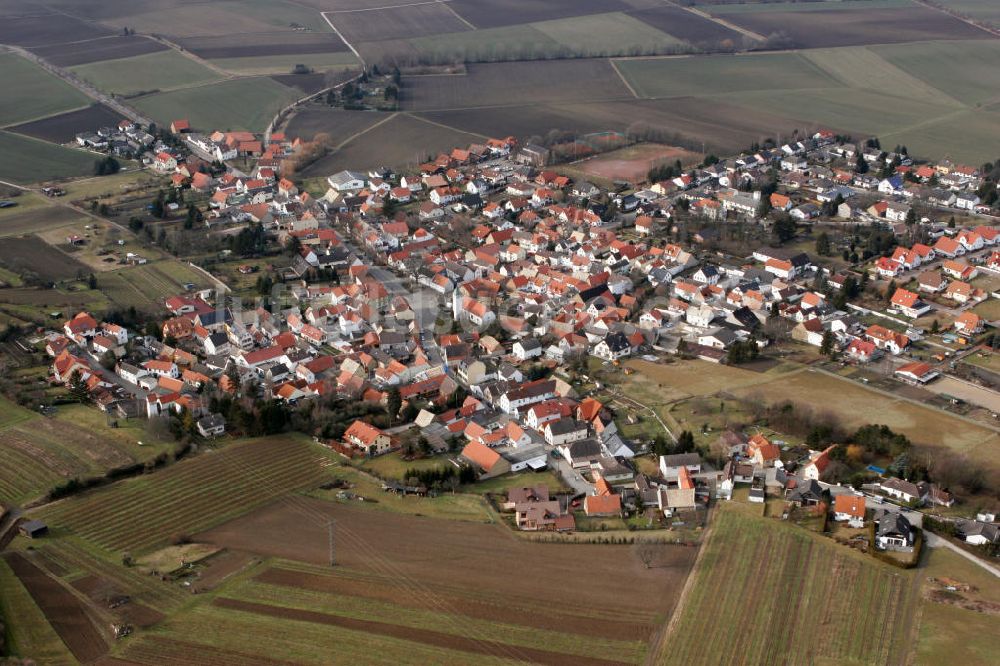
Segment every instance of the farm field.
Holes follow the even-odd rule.
[[[6,629],[7,648],[10,654],[30,655],[39,663],[51,664],[59,666],[78,663],[61,640],[27,590],[4,559],[0,557],[0,618],[17,618],[17,622],[8,622]]]
[[[385,8],[362,11],[329,11],[325,15],[350,44],[355,44],[374,41],[413,38],[442,33],[451,33],[471,30],[473,29],[446,6],[440,3],[418,4],[399,6],[392,6],[393,3],[386,3]]]
[[[297,112],[286,128],[287,135],[311,141],[318,134],[326,134],[333,145],[337,145],[358,133],[387,118],[386,114],[366,111],[348,111],[322,106],[312,106]]]
[[[330,478],[323,468],[329,459],[303,437],[279,436],[246,441],[175,464],[155,474],[126,480],[103,489],[50,506],[38,512],[40,517],[51,525],[62,528],[112,551],[127,550],[137,555],[164,544],[175,535],[205,529],[295,491],[311,488]]]
[[[466,75],[427,76],[416,79],[417,84],[404,87],[404,106],[408,109],[422,111],[442,109],[460,109],[504,105],[525,105],[549,102],[557,103],[590,102],[603,99],[626,99],[632,97],[609,63],[602,60],[564,60],[560,61],[495,63],[468,65]],[[587,81],[587,86],[580,86],[579,81]]]
[[[593,56],[625,54],[637,55],[659,53],[675,50],[684,50],[683,36],[670,35],[626,13],[614,12],[540,22],[533,24],[535,28],[564,48],[573,52]]]
[[[111,31],[92,23],[86,22],[62,13],[53,13],[35,12],[25,15],[22,11],[14,17],[6,17],[0,24],[0,43],[26,47],[46,46],[94,39],[112,35]]]
[[[19,420],[6,419],[6,424],[0,428],[0,447],[5,463],[0,469],[0,503],[16,504],[39,497],[55,485],[69,479],[101,474],[111,469],[149,460],[172,447],[169,442],[152,440],[145,432],[141,424],[121,423],[122,427],[114,429],[107,425],[103,414],[81,405],[59,406],[56,417],[43,417],[16,407]],[[4,411],[10,415],[11,409],[4,406]],[[143,441],[145,446],[139,447],[137,441]]]
[[[728,391],[737,395],[759,401],[774,402],[790,400],[806,405],[817,411],[830,412],[837,416],[848,429],[870,423],[874,420],[908,436],[916,445],[944,447],[949,450],[967,455],[971,460],[988,465],[994,465],[996,447],[1000,445],[1000,435],[989,428],[961,420],[954,416],[924,407],[914,403],[873,391],[851,381],[812,371],[804,371],[773,381]],[[827,398],[834,391],[838,399],[832,401]]]
[[[560,563],[593,546],[530,543],[501,534],[505,527],[395,514],[309,499],[272,505],[195,537],[200,541],[296,561],[277,563],[250,582],[226,590],[214,606],[263,616],[295,617],[313,623],[367,631],[378,643],[399,638],[483,655],[483,648],[458,639],[456,635],[487,637],[530,660],[542,663],[566,663],[551,652],[576,654],[577,663],[639,663],[658,625],[669,615],[694,554],[693,549],[663,545],[651,570],[639,562],[630,546],[601,546],[603,556],[589,565],[597,569],[592,584],[577,586],[556,585]],[[536,574],[521,582],[505,577],[482,577],[476,573],[498,559],[514,558]],[[339,542],[336,570],[325,567],[327,516],[336,518]],[[268,658],[282,658],[281,643],[261,653]],[[385,549],[384,543],[404,538],[407,549]],[[623,586],[631,591],[628,596],[612,593]],[[345,623],[349,619],[367,621],[368,625]],[[433,631],[404,632],[401,627]],[[443,611],[448,617],[433,617]]]
[[[100,61],[127,58],[145,54],[165,51],[168,47],[152,39],[141,36],[123,36],[119,35],[100,39],[76,43],[72,42],[34,47],[29,50],[57,66],[66,67]]]
[[[630,15],[668,34],[701,48],[712,49],[720,48],[727,49],[738,47],[747,41],[742,34],[718,23],[677,6],[657,3],[647,9],[642,9],[629,12]]]
[[[204,59],[286,56],[346,53],[350,53],[349,47],[327,27],[324,32],[276,32],[256,34],[249,40],[247,35],[235,34],[216,35],[207,37],[194,37],[177,39],[178,44],[186,50]]]
[[[155,90],[167,90],[217,80],[221,77],[215,72],[189,58],[171,50],[122,59],[110,60],[72,67],[73,72],[99,89],[116,94],[127,96]]]
[[[798,52],[739,56],[710,56],[683,58],[659,58],[615,61],[616,67],[640,97],[651,98],[711,95],[724,92],[797,90],[799,94],[808,89],[835,87],[835,81]]]
[[[984,103],[1000,96],[1000,73],[989,64],[1000,57],[1000,40],[980,40],[952,42],[942,41],[869,47],[872,52],[914,77],[968,105]]]
[[[170,264],[169,260],[100,274],[98,278],[99,289],[117,306],[125,308],[133,306],[140,310],[151,311],[158,311],[166,298],[184,292],[183,282],[191,282],[204,287],[208,281],[202,275],[181,264],[169,268],[175,269],[175,275],[169,275],[165,271]],[[179,280],[183,274],[189,279]]]
[[[502,2],[494,2],[490,0],[454,0],[451,4],[453,10],[478,29],[512,25],[625,10],[631,8],[629,4],[620,0],[550,0],[541,4],[530,0],[506,0]]]
[[[975,20],[987,22],[995,26],[1000,24],[1000,6],[991,0],[939,0],[940,4],[964,16]]]
[[[290,75],[295,66],[300,64],[304,65],[314,72],[321,73],[350,69],[358,69],[360,65],[356,57],[351,52],[335,52],[331,53],[288,55],[277,55],[253,57],[238,57],[214,59],[209,62],[234,74],[253,75],[261,74],[274,75]]]
[[[172,120],[183,117],[189,119],[195,129],[204,131],[223,130],[238,130],[263,131],[278,110],[299,96],[298,92],[269,78],[247,78],[232,80],[136,98],[132,101],[133,105],[162,125],[168,125]]]
[[[116,126],[121,119],[120,114],[101,104],[94,104],[85,108],[67,112],[11,127],[11,131],[46,141],[62,144],[74,141],[77,134],[85,132],[92,132],[100,128]]]
[[[426,122],[408,114],[400,113],[391,117],[387,116],[384,122],[309,166],[300,174],[304,177],[326,176],[339,170],[351,168],[356,169],[387,165],[399,166],[417,164],[426,159],[428,155],[483,140],[482,136],[442,127]]]
[[[919,600],[913,588],[914,573],[896,569],[793,526],[739,513],[731,504],[720,505],[690,590],[658,657],[661,664],[719,664],[736,654],[747,663],[797,664],[806,661],[814,663],[884,664],[904,661],[908,651],[907,618],[911,617]],[[817,627],[822,627],[822,640],[816,640]],[[772,649],[776,641],[783,646],[781,650]]]
[[[31,62],[13,53],[0,53],[0,76],[4,80],[6,89],[0,100],[0,126],[7,126],[41,118],[88,105],[92,100],[73,87]]]
[[[76,277],[87,272],[87,267],[46,243],[36,236],[23,236],[25,237],[7,238],[0,244],[0,264],[8,269],[23,275],[32,273],[44,280],[56,280]]]
[[[738,9],[731,9],[734,5],[718,5],[710,7],[709,11],[738,26],[762,35],[781,34],[788,46],[795,48],[811,48],[907,42],[938,39],[987,39],[991,37],[988,33],[934,9],[912,3],[829,2],[825,3],[801,3],[754,5],[740,5]],[[803,10],[803,4],[812,5]]]
[[[921,607],[919,632],[916,647],[917,663],[959,663],[971,666],[985,666],[992,663],[995,652],[995,637],[998,620],[996,616],[951,604],[952,598],[946,593],[942,595],[940,589],[933,591],[935,586],[925,579],[933,577],[950,579],[973,588],[970,592],[961,592],[960,595],[974,602],[1000,603],[1000,595],[994,577],[950,550],[942,547],[930,549],[926,567],[920,571],[925,578]]]
[[[0,163],[0,179],[21,184],[27,184],[55,180],[84,175],[91,172],[96,156],[83,150],[66,148],[4,131],[0,131],[0,153],[6,157]]]
[[[15,236],[40,232],[55,228],[67,226],[81,219],[80,214],[68,208],[52,205],[40,195],[30,194],[23,194],[15,199],[19,205],[13,208],[0,210],[0,237]]]

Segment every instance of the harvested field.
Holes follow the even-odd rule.
[[[806,11],[743,11],[723,14],[726,20],[741,27],[763,35],[780,33],[786,36],[790,47],[809,48],[910,42],[928,40],[949,40],[990,39],[990,34],[933,9],[916,5],[883,9],[852,6],[859,3],[843,3],[843,8]]]
[[[97,491],[52,505],[38,513],[51,525],[68,528],[74,533],[111,550],[126,550],[138,554],[164,544],[174,535],[204,529],[298,490],[314,487],[328,477],[322,465],[327,457],[302,438],[275,437],[249,441],[179,462],[155,474],[127,480]]]
[[[363,42],[410,38],[446,33],[460,32],[470,30],[469,26],[457,17],[445,4],[437,3],[406,5],[395,7],[390,3],[386,3],[386,8],[361,11],[337,11],[325,13],[326,18],[335,25],[348,42],[356,45]]]
[[[147,37],[139,36],[122,36],[118,35],[79,43],[74,42],[31,48],[32,52],[57,66],[64,67],[79,65],[106,60],[119,59],[163,51],[167,49],[163,44]]]
[[[313,12],[292,3],[244,0],[202,3],[197,8],[197,18],[193,20],[190,8],[185,6],[163,7],[157,6],[151,11],[105,20],[104,24],[119,32],[125,25],[141,33],[157,33],[179,38],[242,34],[247,35],[265,34],[284,31],[290,35],[295,34],[292,23],[309,24],[316,30],[323,30],[325,26],[318,12]]]
[[[805,57],[797,53],[706,56],[686,58],[672,58],[628,60],[616,60],[616,66],[640,97],[659,98],[717,94],[723,92],[773,90],[794,90],[801,95],[805,89],[838,87],[838,83]]]
[[[0,217],[0,237],[17,236],[45,231],[69,225],[82,219],[80,214],[68,208],[60,206],[48,205],[32,206],[22,204],[28,195],[23,195],[17,199],[19,206],[13,209],[7,209]],[[0,257],[4,253],[0,249]]]
[[[328,135],[332,144],[336,145],[380,121],[385,120],[388,116],[382,113],[366,111],[348,111],[327,107],[314,106],[306,108],[295,115],[289,123],[286,129],[286,134],[291,137],[296,137],[311,141],[316,134],[322,133]]]
[[[560,61],[518,62],[468,65],[466,75],[427,76],[408,79],[404,91],[404,103],[407,108],[420,111],[470,108],[517,104],[589,102],[605,99],[628,99],[632,97],[608,62],[603,60],[564,60]]]
[[[248,40],[246,35],[229,35],[206,37],[197,37],[178,40],[179,45],[204,59],[214,59],[326,53],[337,53],[350,51],[347,46],[335,33],[273,33],[253,36],[252,40]]]
[[[938,0],[940,4],[964,16],[974,20],[986,22],[995,26],[1000,26],[1000,6],[992,0]]]
[[[337,551],[338,567],[380,577],[383,582],[391,582],[394,577],[411,578],[444,594],[449,590],[476,590],[477,598],[503,598],[505,603],[547,604],[591,615],[595,599],[603,599],[601,611],[620,618],[624,617],[652,632],[655,613],[670,613],[678,587],[693,559],[694,550],[686,547],[663,545],[663,566],[647,570],[638,557],[634,546],[601,546],[607,557],[590,563],[599,571],[606,569],[606,575],[596,574],[588,586],[556,586],[564,561],[572,561],[575,550],[583,556],[593,546],[533,543],[510,537],[504,526],[436,519],[365,510],[338,503],[303,498],[291,503],[279,502],[194,536],[198,540],[222,546],[319,565],[328,563],[327,523],[330,518],[336,519],[340,545]],[[509,558],[529,565],[534,575],[522,581],[500,578],[484,580],[480,573],[494,562]],[[620,589],[626,580],[632,593],[625,598],[614,593]],[[555,584],[540,597],[539,581],[551,581]],[[407,549],[392,548],[389,544],[398,542],[406,534]],[[384,553],[373,559],[372,553]]]
[[[298,92],[267,77],[232,80],[133,99],[133,105],[163,125],[167,125],[174,119],[181,117],[188,118],[194,128],[201,131],[234,130],[262,131],[277,111],[298,97]]]
[[[119,95],[127,96],[139,93],[183,87],[220,79],[221,77],[218,73],[174,51],[170,50],[122,59],[104,61],[78,66],[71,68],[76,75],[99,89]]]
[[[495,137],[512,135],[525,139],[534,135],[542,136],[551,129],[581,134],[614,129],[622,129],[620,121],[610,125],[591,120],[586,113],[573,112],[576,107],[566,107],[559,109],[549,105],[534,105],[514,108],[503,106],[489,108],[420,112],[415,115],[464,131]]]
[[[75,277],[88,272],[85,266],[35,236],[5,238],[0,245],[0,264],[9,270],[20,273],[32,273],[44,280],[57,280]]]
[[[670,613],[694,555],[693,548],[663,545],[653,568],[644,567],[632,546],[601,546],[602,555],[592,566],[614,568],[585,586],[556,585],[563,562],[594,546],[538,544],[510,538],[505,527],[400,515],[301,498],[293,502],[275,504],[197,536],[199,540],[304,562],[281,564],[223,592],[226,609],[248,611],[266,616],[298,617],[306,622],[359,629],[371,633],[374,640],[400,639],[471,652],[482,652],[456,637],[469,635],[489,644],[494,641],[524,659],[544,663],[583,663],[584,656],[606,662],[639,663],[662,619]],[[474,573],[498,559],[514,558],[534,572],[528,581],[482,577]],[[330,517],[337,519],[338,565],[335,571],[323,566],[326,558],[326,524]],[[408,548],[384,550],[384,543],[404,538]],[[625,596],[612,592],[624,586],[631,592]],[[265,657],[282,657],[280,652],[264,651]]]
[[[660,663],[717,665],[736,655],[745,663],[801,664],[804,658],[813,663],[887,664],[905,662],[909,650],[908,619],[913,616],[918,599],[911,584],[914,573],[901,571],[794,526],[739,513],[735,505],[721,505],[685,603],[660,653]],[[817,627],[822,627],[823,640],[816,641]]]
[[[34,63],[12,53],[0,53],[0,75],[3,79],[6,89],[0,100],[0,127],[45,117],[90,104],[90,98]]]
[[[108,36],[111,32],[94,24],[85,22],[62,13],[50,13],[43,15],[35,15],[5,19],[0,24],[0,42],[25,47],[35,47],[83,41]]]
[[[731,29],[676,6],[667,5],[629,12],[630,15],[657,29],[700,48],[737,47],[743,43],[744,36]]]
[[[401,59],[404,63],[429,62],[437,64],[448,64],[458,62],[495,62],[525,60],[540,61],[547,58],[565,57],[570,51],[531,25],[519,25],[442,34],[405,40],[388,40],[361,44],[362,53],[376,55],[386,60]]]
[[[593,14],[626,10],[632,8],[620,0],[548,0],[544,3],[533,0],[506,0],[500,3],[493,0],[453,0],[449,4],[456,12],[478,29],[489,28]]]
[[[95,104],[86,108],[72,111],[11,127],[10,131],[55,143],[68,143],[74,141],[76,135],[83,132],[96,130],[102,127],[115,127],[121,119],[121,115],[101,104]]]
[[[586,174],[613,181],[622,180],[634,183],[645,181],[648,171],[655,166],[666,164],[672,164],[679,159],[684,165],[696,163],[703,158],[699,155],[682,148],[653,144],[640,144],[599,155],[573,165]]]
[[[0,153],[6,158],[0,161],[0,179],[21,184],[28,184],[62,179],[84,175],[92,172],[94,162],[96,158],[94,154],[81,150],[66,148],[5,131],[0,131]]]
[[[398,167],[420,163],[430,155],[459,146],[464,147],[471,143],[482,141],[482,136],[444,128],[428,123],[408,114],[397,114],[392,117],[385,116],[382,123],[349,142],[341,148],[312,164],[300,174],[304,177],[326,176],[339,170],[351,168],[355,169],[389,165]]]
[[[98,659],[108,651],[108,645],[90,617],[84,605],[65,587],[19,553],[7,553],[4,557],[8,565],[18,577],[48,621],[76,658],[82,662],[88,662]]]
[[[298,89],[307,94],[311,94],[328,87],[326,74],[321,73],[316,73],[312,74],[295,74],[275,75],[270,78],[285,86]]]

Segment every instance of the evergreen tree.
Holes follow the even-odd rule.
[[[90,402],[90,396],[88,388],[80,370],[76,369],[72,373],[69,379],[68,386],[68,390],[71,397],[78,402],[85,404]]]

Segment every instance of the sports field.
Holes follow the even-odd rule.
[[[238,130],[263,131],[275,113],[290,102],[301,96],[298,91],[265,77],[230,80],[136,98],[132,104],[164,126],[178,118],[188,118],[195,129],[208,132],[216,130]]]
[[[728,663],[778,664],[827,663],[876,664],[904,663],[910,648],[909,624],[919,601],[912,584],[915,574],[896,569],[800,528],[773,520],[748,516],[723,503],[716,516],[682,608],[659,653],[659,663],[714,665]]]
[[[73,72],[99,89],[116,94],[127,95],[158,90],[163,91],[220,79],[221,75],[195,61],[171,50],[122,59],[105,61],[72,67]]]
[[[0,97],[0,126],[7,126],[41,118],[88,105],[92,100],[74,88],[30,61],[12,53],[0,53],[0,77],[4,82],[4,93]]]

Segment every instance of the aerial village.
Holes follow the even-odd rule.
[[[621,429],[625,403],[602,394],[598,372],[631,374],[630,358],[654,363],[681,356],[709,364],[740,364],[767,354],[771,346],[806,346],[851,365],[879,364],[891,383],[928,386],[960,356],[973,353],[988,324],[971,307],[997,295],[972,285],[978,274],[1000,273],[1000,231],[992,225],[996,186],[977,168],[944,161],[917,165],[905,154],[824,132],[689,168],[671,164],[643,187],[602,187],[561,173],[547,148],[504,137],[454,149],[402,174],[385,169],[333,173],[323,196],[313,197],[281,174],[284,161],[307,147],[281,133],[195,132],[181,119],[170,127],[178,141],[166,145],[129,123],[78,139],[90,148],[143,154],[146,167],[171,179],[172,185],[211,195],[202,223],[212,230],[260,229],[267,242],[295,250],[271,296],[248,303],[221,290],[188,291],[166,299],[153,331],[128,330],[81,311],[46,336],[54,380],[86,391],[97,408],[130,419],[184,415],[203,439],[246,428],[228,421],[219,396],[248,396],[292,409],[315,401],[358,409],[358,418],[313,435],[348,458],[447,453],[473,482],[521,474],[500,503],[519,530],[573,532],[580,518],[642,516],[659,526],[704,525],[707,506],[742,491],[751,504],[778,498],[860,530],[871,528],[877,550],[912,552],[922,507],[949,507],[955,500],[946,488],[932,481],[912,482],[883,469],[861,488],[826,481],[833,448],[824,442],[803,454],[757,432],[724,433],[725,454],[711,461],[685,437],[663,425],[663,442],[625,437]],[[763,243],[738,258],[714,249],[722,230],[762,225],[784,241],[819,218],[880,229],[893,249],[874,248],[865,267],[838,270],[799,247]],[[982,514],[960,521],[958,535],[973,545],[998,542],[996,515]],[[385,492],[425,495],[436,491],[428,484],[385,481]],[[570,493],[532,483],[533,471],[556,472]],[[856,262],[861,246],[822,248]],[[859,299],[865,285],[880,285],[886,300]],[[674,224],[679,211],[705,222],[701,228]],[[224,164],[238,159],[253,166],[247,173]],[[982,223],[955,226],[953,214]],[[657,452],[654,466],[635,464]]]

